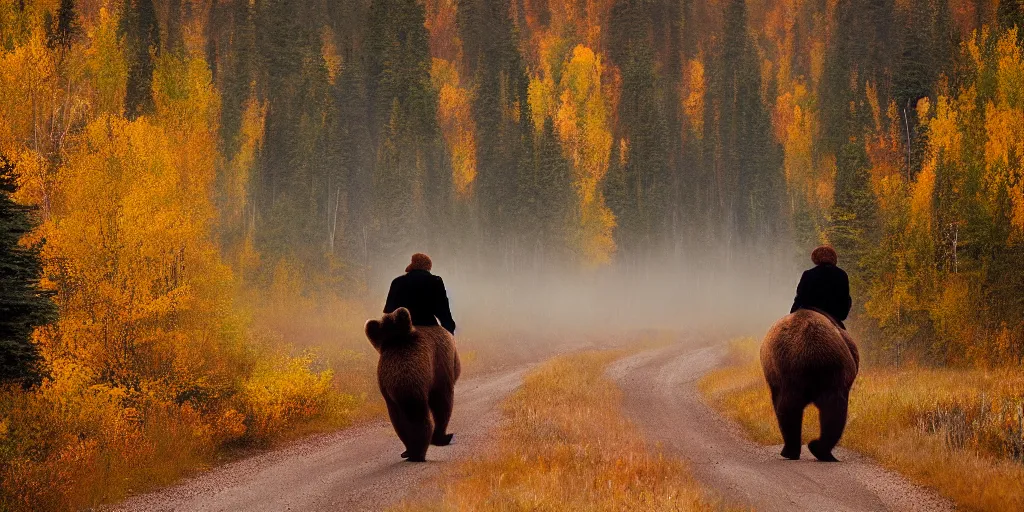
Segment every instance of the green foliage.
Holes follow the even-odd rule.
[[[122,10],[120,31],[127,49],[126,54],[128,62],[127,93],[125,99],[125,114],[130,120],[151,113],[153,109],[152,82],[155,67],[154,57],[159,51],[159,29],[153,0],[125,0]]]
[[[747,9],[745,0],[730,0],[725,9],[724,32],[720,62],[718,92],[722,107],[720,114],[722,164],[728,180],[730,191],[728,202],[729,227],[744,241],[750,243],[763,243],[778,236],[782,228],[780,221],[782,210],[780,203],[783,191],[781,151],[771,134],[771,121],[761,97],[762,82],[757,51],[747,25]]]
[[[0,383],[14,383],[26,386],[38,382],[42,375],[41,360],[38,347],[33,340],[32,334],[35,329],[54,320],[57,312],[49,293],[39,288],[43,270],[40,258],[41,242],[26,246],[21,241],[36,225],[36,208],[15,203],[10,196],[17,190],[17,177],[12,163],[0,154]]]

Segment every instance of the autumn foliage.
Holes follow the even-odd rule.
[[[232,202],[243,201],[253,148],[259,145],[262,109],[257,104],[246,114],[245,125],[254,127],[236,157],[227,160],[219,150],[220,97],[202,53],[186,49],[157,56],[152,78],[153,110],[131,121],[124,116],[126,68],[123,42],[117,35],[120,6],[101,7],[66,47],[48,44],[44,15],[54,7],[39,1],[20,10],[16,3],[0,3],[6,49],[1,53],[0,150],[11,156],[20,176],[19,201],[40,206],[43,222],[27,239],[43,242],[44,286],[54,291],[60,319],[36,331],[35,340],[44,359],[46,378],[35,390],[6,389],[0,403],[0,509],[67,509],[95,505],[124,496],[127,492],[169,482],[212,461],[226,446],[265,443],[289,436],[304,425],[338,426],[349,422],[361,399],[341,392],[330,369],[312,352],[295,355],[252,324],[252,309],[239,305],[239,273],[245,273],[245,261],[227,262],[215,234],[221,213],[232,218]],[[213,203],[218,174],[227,174],[229,203],[222,213]]]

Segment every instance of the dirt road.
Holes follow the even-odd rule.
[[[884,470],[860,456],[840,447],[835,452],[841,463],[819,463],[805,449],[800,461],[787,461],[778,456],[782,446],[763,447],[743,439],[737,428],[704,404],[696,387],[699,378],[720,363],[725,353],[725,346],[684,345],[641,353],[617,362],[609,370],[609,375],[622,386],[627,414],[640,425],[647,439],[661,443],[666,452],[686,458],[697,479],[727,502],[741,506],[751,506],[759,511],[952,510],[952,505],[931,492],[913,485],[900,476]]]
[[[306,440],[291,446],[231,463],[164,490],[132,498],[111,509],[119,511],[315,511],[320,510],[343,511],[379,510],[400,500],[453,459],[467,456],[487,442],[488,433],[500,417],[499,402],[519,385],[526,366],[465,380],[457,385],[455,413],[449,430],[457,435],[452,446],[429,448],[427,463],[407,463],[398,457],[403,448],[388,422],[384,421]]]

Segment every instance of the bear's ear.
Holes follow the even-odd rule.
[[[411,314],[406,308],[402,307],[394,311],[395,325],[398,330],[402,332],[407,332],[412,330]]]
[[[382,339],[383,331],[383,326],[379,320],[371,319],[366,322],[364,328],[365,334],[373,346],[379,350]]]

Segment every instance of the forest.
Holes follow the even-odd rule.
[[[300,432],[346,425],[359,418],[371,380],[360,324],[381,298],[370,295],[417,250],[440,256],[461,273],[582,276],[610,273],[639,279],[648,269],[675,265],[723,276],[745,268],[794,269],[809,265],[808,252],[819,243],[833,244],[852,280],[854,332],[876,364],[973,368],[1020,367],[1024,350],[1024,1],[1011,0],[0,0],[0,241],[2,396],[0,400],[0,510],[89,506],[116,499],[141,486],[170,482],[233,447],[264,444]],[[315,350],[345,337],[344,348]]]

